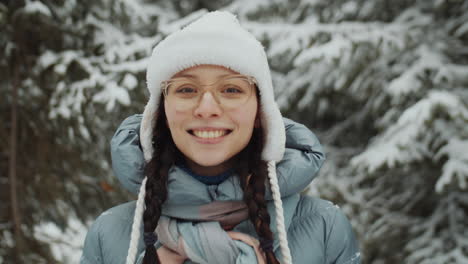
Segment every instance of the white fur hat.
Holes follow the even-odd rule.
[[[153,130],[156,123],[157,111],[161,98],[161,82],[169,79],[178,72],[197,65],[208,64],[223,66],[244,75],[253,76],[257,81],[260,97],[260,118],[262,127],[264,131],[265,143],[261,158],[268,163],[268,176],[274,202],[276,223],[283,264],[292,263],[285,229],[282,202],[276,172],[276,162],[282,159],[285,149],[285,129],[282,117],[274,98],[274,92],[267,57],[261,43],[250,33],[242,28],[234,15],[228,12],[214,11],[206,14],[179,31],[173,33],[159,43],[153,50],[147,70],[147,83],[150,94],[149,101],[145,108],[140,129],[140,140],[146,162],[151,160],[153,153]],[[129,249],[127,257],[127,264],[131,263],[135,260],[140,228],[144,207],[145,188],[146,178],[142,182],[136,206]]]
[[[178,72],[196,65],[209,64],[224,66],[241,74],[253,76],[257,81],[260,94],[260,117],[266,138],[261,158],[266,161],[280,161],[283,157],[285,146],[285,130],[281,114],[275,100],[269,66],[263,46],[251,33],[241,27],[235,16],[227,12],[216,11],[208,13],[179,31],[171,34],[154,48],[149,63],[147,71],[147,85],[151,96],[143,114],[143,118],[140,131],[140,139],[146,161],[151,159],[153,151],[152,140],[153,136],[152,132],[156,121],[156,114],[160,101],[161,92],[160,83],[169,79]]]

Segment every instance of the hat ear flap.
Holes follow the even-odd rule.
[[[140,140],[144,155],[145,161],[148,162],[151,160],[153,153],[153,143],[152,145],[153,137],[153,130],[157,120],[157,111],[159,104],[159,94],[151,94],[148,102],[144,110],[140,128]]]

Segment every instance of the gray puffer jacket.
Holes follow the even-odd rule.
[[[277,174],[284,206],[285,222],[287,229],[288,241],[294,264],[353,264],[360,263],[360,254],[355,235],[348,220],[341,210],[331,202],[301,194],[300,193],[316,176],[325,158],[321,145],[314,134],[304,126],[285,118],[286,138],[286,150],[283,160],[277,164]],[[112,208],[101,214],[90,228],[87,235],[80,264],[116,264],[125,263],[129,242],[135,207],[135,200]],[[111,140],[111,149],[113,168],[115,173],[126,189],[136,194],[143,178],[144,160],[139,141],[139,128],[141,120],[141,115],[134,115],[123,121]],[[169,175],[182,181],[187,178],[187,185],[196,187],[184,190],[184,193],[205,191],[209,194],[206,199],[213,201],[226,199],[226,193],[233,192],[228,188],[237,182],[230,178],[238,177],[234,175],[218,186],[211,186],[205,185],[185,175]],[[233,229],[256,237],[256,233],[249,221],[246,220]],[[136,263],[140,263],[144,247],[143,238],[140,238],[138,249],[140,257]],[[275,255],[279,256],[278,242],[274,244]],[[268,189],[266,196],[267,201],[271,199],[271,194]],[[175,173],[183,173],[183,170],[171,170]],[[272,220],[272,231],[277,230]],[[184,182],[179,182],[180,186],[184,186]],[[194,263],[188,259],[185,263]]]

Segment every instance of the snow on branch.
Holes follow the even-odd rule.
[[[426,218],[423,222],[411,226],[410,231],[413,235],[413,239],[406,245],[405,249],[409,254],[407,261],[411,263],[422,263],[426,264],[433,263],[464,263],[468,262],[468,256],[463,252],[463,248],[468,247],[468,227],[465,216],[464,209],[468,200],[468,194],[461,192],[453,192],[441,198],[431,216]]]
[[[396,123],[391,125],[383,134],[374,139],[372,144],[362,153],[351,160],[351,165],[360,168],[366,168],[369,174],[384,166],[392,168],[398,165],[406,164],[426,158],[436,160],[435,154],[438,151],[431,146],[434,137],[442,137],[437,140],[444,140],[446,145],[453,135],[443,131],[433,131],[439,127],[433,127],[434,121],[438,119],[441,115],[445,115],[452,120],[457,120],[461,118],[468,121],[468,110],[459,97],[447,91],[431,91],[429,95],[405,110]]]
[[[467,186],[468,174],[468,140],[463,140],[456,138],[451,138],[445,146],[444,146],[436,153],[435,158],[440,159],[445,156],[447,159],[442,169],[442,175],[437,182],[436,187],[436,192],[442,192],[443,188],[451,183],[455,181],[458,183],[458,188],[466,190]]]

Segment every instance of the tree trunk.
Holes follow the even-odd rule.
[[[17,177],[16,169],[17,147],[17,101],[19,81],[18,76],[18,66],[17,61],[15,61],[13,77],[12,83],[11,122],[10,147],[9,168],[10,190],[10,194],[11,206],[13,222],[14,236],[15,242],[15,263],[21,263],[20,256],[22,245],[21,219],[20,212],[18,206],[16,181]]]

